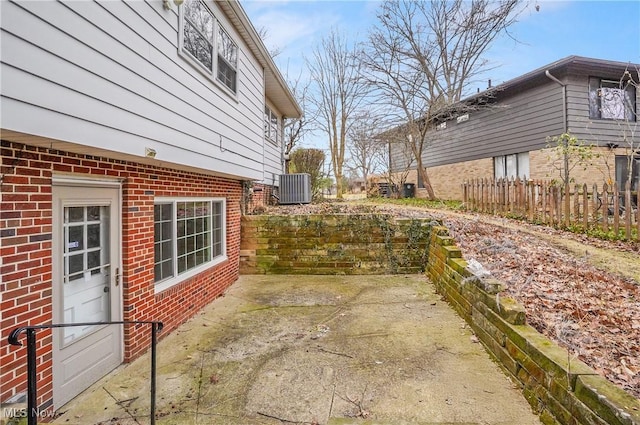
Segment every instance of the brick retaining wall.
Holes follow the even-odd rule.
[[[278,216],[264,215],[242,217],[242,229],[240,274],[375,274],[416,273],[423,271],[427,256],[428,237],[431,227],[426,220],[393,220],[391,216],[383,214],[344,214],[331,216],[319,215]]]
[[[445,227],[428,220],[394,220],[388,215],[362,215],[250,216],[242,218],[241,273],[290,274],[362,274],[416,272],[424,270],[438,290],[467,322],[490,353],[521,388],[525,396],[545,424],[578,425],[640,425],[640,401],[602,377],[581,361],[568,357],[567,351],[526,324],[525,309],[514,300],[500,295],[502,283],[494,279],[480,278],[472,273]]]
[[[519,383],[525,396],[545,424],[640,425],[640,401],[599,375],[591,368],[577,359],[568,357],[567,351],[548,339],[526,323],[524,308],[513,299],[500,296],[501,283],[494,279],[480,279],[470,271],[460,251],[444,227],[436,227],[432,231],[426,270],[429,278],[470,326],[487,349],[504,367],[514,380]]]

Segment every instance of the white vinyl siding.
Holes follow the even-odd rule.
[[[178,8],[164,9],[161,2],[2,2],[2,21],[2,128],[22,133],[40,135],[54,140],[46,145],[53,148],[72,147],[87,153],[93,148],[109,150],[115,158],[131,159],[144,158],[145,147],[157,151],[156,161],[244,179],[262,180],[265,174],[265,157],[263,121],[265,91],[263,69],[244,43],[238,42],[237,61],[238,79],[237,94],[234,98],[219,84],[215,84],[178,54]],[[208,2],[225,29],[234,28],[215,2]],[[279,157],[266,158],[268,168],[278,170]],[[55,141],[69,142],[69,147]]]

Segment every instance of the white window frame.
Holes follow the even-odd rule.
[[[279,145],[281,133],[280,128],[280,117],[276,114],[273,111],[268,105],[265,105],[264,123],[265,129],[265,139],[277,146]],[[275,124],[273,121],[275,117]]]
[[[239,69],[238,65],[240,52],[237,41],[233,38],[230,32],[225,29],[209,6],[203,0],[185,0],[185,3],[180,6],[179,11],[178,52],[181,57],[189,63],[207,78],[213,82],[225,92],[237,100],[239,81]],[[206,11],[210,14],[213,21],[212,35],[212,39],[208,40],[212,46],[212,50],[211,54],[212,60],[211,70],[184,47],[185,12],[187,2],[198,1],[203,5]],[[219,54],[218,44],[221,32],[224,32],[236,49],[236,64],[231,64]],[[235,71],[235,83],[233,88],[229,86],[218,78],[219,61],[222,60]]]
[[[596,77],[589,77],[588,99],[589,105],[589,118],[593,119],[615,121],[625,121],[636,122],[636,87],[627,82],[621,83],[620,81],[612,80]],[[613,104],[613,109],[606,107],[607,102]],[[612,96],[608,100],[608,94]]]
[[[521,153],[497,156],[493,158],[494,166],[494,179],[507,178],[511,179],[518,177],[522,179],[530,177],[530,165],[529,152],[521,152]],[[509,164],[515,165],[516,173],[509,173]]]
[[[226,241],[226,198],[199,197],[171,198],[159,197],[154,200],[154,213],[156,205],[168,204],[172,204],[172,243],[173,275],[163,280],[156,282],[154,277],[155,293],[159,293],[176,285],[216,265],[228,260]],[[212,221],[211,226],[211,236],[210,247],[212,256],[211,260],[178,274],[177,249],[177,218],[176,216],[177,204],[181,202],[210,202],[211,206],[210,217]],[[213,204],[220,204],[221,215],[220,219],[221,223],[219,234],[220,240],[215,239],[218,237],[217,230],[213,221]],[[217,241],[221,243],[221,252],[218,256],[214,256],[214,245]],[[155,245],[154,248],[154,269],[156,264],[155,259]],[[154,219],[154,228],[155,226],[155,217]]]

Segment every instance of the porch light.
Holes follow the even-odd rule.
[[[155,149],[147,147],[145,147],[145,156],[149,158],[155,158],[157,153]]]

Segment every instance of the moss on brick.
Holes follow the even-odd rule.
[[[577,380],[575,392],[578,399],[607,423],[614,425],[635,425],[640,424],[640,401],[621,389],[608,382],[607,380],[599,376],[579,376]]]

